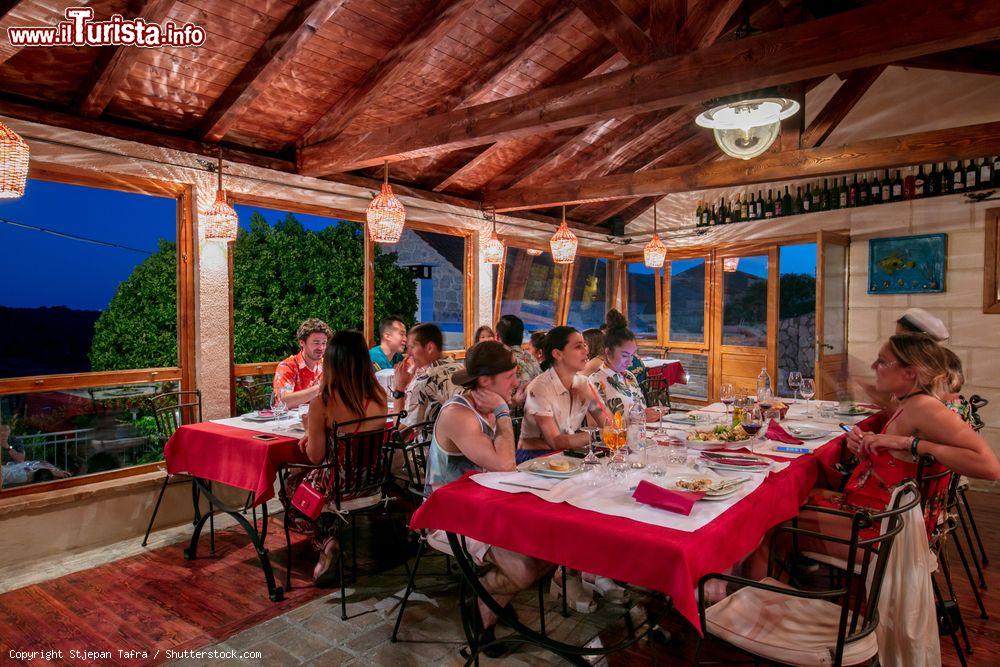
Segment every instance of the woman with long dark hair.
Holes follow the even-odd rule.
[[[358,432],[383,428],[387,411],[387,399],[385,391],[376,379],[363,333],[352,330],[343,330],[334,334],[327,346],[323,361],[322,389],[319,395],[310,402],[307,423],[307,436],[299,443],[310,463],[316,465],[332,462],[333,453],[328,447],[328,436],[334,424],[342,424],[364,418],[368,421],[350,427],[349,432]],[[334,533],[336,518],[332,513],[323,512],[316,524],[302,520],[294,523],[295,530],[312,535],[314,545],[319,551],[319,557],[313,572],[313,579],[317,582],[328,572],[335,561],[338,546]],[[291,499],[299,484],[321,470],[288,478],[288,495]]]

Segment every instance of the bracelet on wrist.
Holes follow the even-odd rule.
[[[914,437],[910,444],[910,454],[914,462],[918,460],[920,455],[918,451],[918,445],[920,441],[919,437]]]
[[[510,417],[509,407],[505,404],[494,409],[494,416],[497,420],[502,417]]]

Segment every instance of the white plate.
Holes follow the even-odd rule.
[[[802,440],[814,440],[826,437],[830,437],[830,429],[824,429],[808,426],[783,425],[783,428],[790,434]]]
[[[707,475],[695,473],[687,473],[666,477],[660,485],[671,490],[693,492],[691,489],[684,488],[677,483],[683,480],[709,479],[716,484],[724,481],[728,478],[723,478],[716,475]],[[706,491],[701,500],[723,500],[730,497],[739,491],[743,484],[741,484],[717,494]]]
[[[876,411],[868,408],[859,407],[851,410],[843,410],[837,409],[835,414],[839,416],[865,416],[875,414]]]
[[[242,416],[243,419],[256,422],[264,422],[276,420],[278,417],[269,411],[265,414],[261,415],[259,411],[248,413]]]
[[[703,417],[698,419],[693,418],[689,413],[675,413],[669,414],[663,416],[662,420],[668,422],[676,424],[693,425],[698,423],[707,422],[707,418]]]
[[[744,440],[732,441],[708,440],[684,440],[688,448],[699,450],[716,449],[721,448],[734,450],[749,446],[753,439],[749,438]]]
[[[572,476],[582,471],[583,465],[581,460],[561,455],[553,455],[540,457],[526,461],[517,466],[518,471],[530,473],[545,477],[564,478]],[[548,467],[549,461],[566,461],[570,464],[570,469],[566,471],[554,470]]]

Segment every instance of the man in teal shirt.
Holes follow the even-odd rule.
[[[372,363],[376,372],[382,370],[394,368],[404,357],[402,353],[405,346],[407,331],[404,323],[398,317],[386,317],[380,321],[378,330],[379,338],[379,344],[371,348],[369,352]]]

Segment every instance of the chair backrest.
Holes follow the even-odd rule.
[[[666,374],[666,366],[659,366],[648,369],[646,379],[640,384],[647,406],[651,407],[656,406],[670,406],[669,387],[669,383]]]
[[[915,481],[909,480],[900,486],[890,507],[882,512],[859,511],[853,516],[846,572],[847,580],[841,606],[841,616],[834,664],[841,664],[845,645],[869,634],[875,630],[878,622],[878,602],[892,547],[896,537],[903,530],[906,513],[920,504],[920,495]],[[870,533],[872,529],[878,530],[875,534]]]
[[[519,442],[520,435],[524,417],[524,407],[523,406],[510,407],[510,415],[514,436],[515,448]]]
[[[148,410],[153,414],[159,436],[166,440],[183,424],[202,422],[202,403],[200,390],[181,390],[161,393],[146,399]]]
[[[407,490],[421,500],[426,497],[425,484],[428,452],[433,435],[434,421],[425,421],[403,429],[399,431],[399,445],[402,449],[407,480]]]
[[[262,378],[243,385],[244,399],[240,408],[249,410],[249,411],[269,409],[271,404],[271,397],[273,393],[273,380],[270,378]]]
[[[328,445],[333,468],[333,499],[338,510],[345,499],[367,496],[382,492],[391,480],[391,450],[398,437],[399,421],[405,412],[384,416],[369,417],[333,424],[328,433]]]
[[[977,394],[971,396],[968,400],[970,411],[970,422],[974,430],[979,431],[986,425],[978,411],[987,405],[990,402]]]
[[[960,477],[956,475],[950,470],[937,464],[933,456],[925,454],[921,456],[918,462],[916,481],[917,486],[920,491],[920,500],[929,542],[935,549],[937,545],[939,536],[936,532],[939,518],[944,511],[953,504],[954,500],[957,496],[957,487]]]

